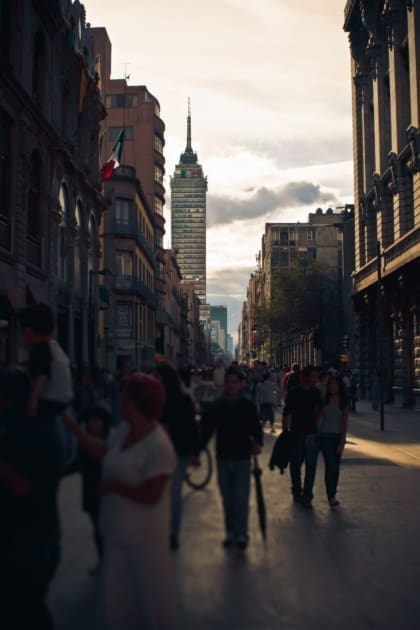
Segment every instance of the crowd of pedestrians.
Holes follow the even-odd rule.
[[[226,367],[220,358],[214,366],[177,369],[163,363],[144,373],[123,362],[116,373],[84,371],[79,375],[72,373],[68,358],[54,339],[54,315],[47,305],[37,304],[22,310],[20,317],[23,338],[28,348],[27,367],[7,367],[0,374],[0,498],[2,503],[0,585],[5,602],[0,611],[1,627],[13,630],[35,627],[44,630],[52,629],[54,624],[45,602],[48,588],[60,562],[60,521],[57,499],[61,476],[79,472],[81,479],[81,507],[90,518],[98,563],[88,571],[97,578],[97,626],[99,630],[166,629],[177,628],[174,585],[172,581],[171,555],[182,543],[182,483],[188,466],[200,466],[200,453],[214,436],[218,483],[224,515],[224,547],[243,553],[248,545],[248,517],[252,458],[262,452],[265,423],[275,433],[275,411],[282,409],[282,429],[288,433],[292,500],[311,510],[318,457],[321,452],[325,463],[325,492],[331,509],[338,506],[337,492],[341,457],[345,444],[351,387],[335,370],[323,371],[311,366],[279,369],[257,361],[252,369],[235,363]]]

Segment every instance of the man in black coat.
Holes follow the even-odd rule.
[[[322,408],[321,392],[316,386],[317,374],[313,367],[305,367],[301,374],[301,381],[299,385],[288,392],[283,413],[283,430],[290,430],[291,445],[290,460],[290,470],[292,485],[292,492],[294,500],[300,503],[307,509],[312,509],[313,490],[319,449],[318,424]],[[302,490],[301,469],[303,462],[305,462],[305,476]]]
[[[240,549],[246,549],[248,541],[247,525],[248,520],[251,468],[251,455],[260,453],[262,442],[262,432],[255,403],[241,395],[242,386],[240,372],[234,368],[230,368],[225,375],[225,389],[224,396],[209,405],[203,416],[202,425],[202,446],[204,447],[215,432],[216,436],[216,450],[218,481],[223,503],[225,521],[226,537],[223,543],[226,548],[235,545]]]

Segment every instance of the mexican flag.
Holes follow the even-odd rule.
[[[119,168],[124,138],[125,128],[122,128],[112,148],[112,152],[110,157],[107,161],[102,168],[102,176],[105,181],[110,179],[115,169]]]

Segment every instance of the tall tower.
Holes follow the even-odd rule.
[[[200,319],[208,319],[209,309],[206,303],[206,203],[207,179],[204,175],[202,167],[198,162],[197,154],[193,151],[191,141],[191,117],[190,102],[188,98],[187,137],[187,142],[185,150],[181,155],[179,164],[175,166],[175,171],[170,183],[171,189],[171,218],[172,248],[175,252],[178,263],[185,283],[192,283],[200,300]]]

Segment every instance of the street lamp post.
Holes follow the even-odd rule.
[[[95,364],[96,352],[96,301],[93,304],[93,276],[103,275],[101,276],[109,275],[113,275],[109,269],[105,268],[101,270],[97,270],[89,269],[89,276],[88,299],[88,354],[90,367],[93,368]]]
[[[377,346],[379,387],[379,404],[380,426],[382,432],[384,429],[384,350],[383,346],[384,342],[383,318],[382,289],[382,264],[381,243],[378,239],[377,244]]]

